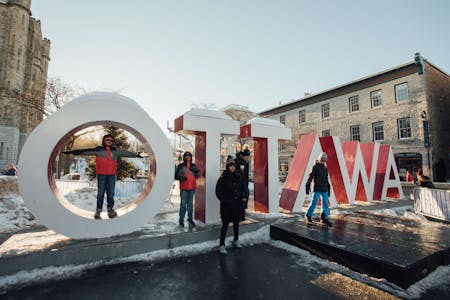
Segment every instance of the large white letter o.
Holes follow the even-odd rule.
[[[75,99],[66,105],[60,110],[43,121],[32,133],[27,140],[20,155],[19,167],[20,171],[19,182],[20,191],[26,204],[41,223],[58,233],[75,238],[100,238],[129,233],[134,231],[147,222],[159,211],[169,194],[173,181],[173,163],[170,155],[171,151],[167,138],[160,128],[138,104],[129,98],[113,93],[91,93]],[[149,180],[142,194],[147,197],[134,209],[114,219],[98,220],[85,218],[73,213],[64,207],[53,191],[49,181],[52,170],[48,170],[49,162],[53,152],[62,138],[75,129],[91,123],[101,124],[103,122],[109,122],[125,125],[139,135],[148,142],[147,147],[153,145],[152,149],[155,157],[155,166],[156,172],[154,180]]]

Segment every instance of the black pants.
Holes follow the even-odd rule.
[[[225,239],[228,227],[230,222],[225,222],[227,223],[222,223],[220,238],[220,246],[225,245]],[[235,221],[234,220],[233,225],[234,241],[237,241],[239,236],[239,221]]]

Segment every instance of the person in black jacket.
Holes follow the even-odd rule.
[[[226,169],[219,179],[216,185],[216,195],[220,202],[220,214],[222,222],[220,237],[219,252],[224,255],[227,255],[227,251],[225,248],[225,238],[229,224],[229,223],[233,223],[233,228],[234,238],[232,245],[237,248],[241,248],[239,241],[239,222],[245,220],[244,211],[244,203],[248,198],[247,190],[244,186],[240,175],[236,170],[236,165],[233,161],[226,164]]]
[[[251,153],[250,150],[246,149],[236,154],[235,162],[237,170],[237,172],[241,174],[241,179],[246,190],[246,193],[249,194],[248,186],[249,182],[249,161]],[[244,205],[245,210],[248,206],[248,199],[247,199],[244,204]]]
[[[319,155],[318,159],[312,169],[312,171],[309,175],[306,185],[306,194],[309,195],[310,191],[310,186],[313,179],[314,181],[314,191],[313,198],[310,203],[307,211],[305,220],[308,222],[312,222],[312,216],[320,196],[322,199],[322,210],[320,218],[322,222],[329,226],[333,225],[328,219],[329,212],[328,205],[328,199],[330,195],[330,184],[328,180],[328,171],[325,163],[327,160],[327,155],[324,151]]]

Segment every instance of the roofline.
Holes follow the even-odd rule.
[[[258,113],[259,116],[267,116],[288,111],[298,107],[302,107],[310,104],[332,98],[340,95],[350,93],[353,91],[359,90],[366,87],[368,82],[374,81],[378,84],[387,81],[406,76],[414,73],[418,73],[414,60],[406,63],[356,80],[323,91],[316,94],[313,94],[269,109]],[[442,72],[445,73],[427,61],[426,62]],[[331,95],[328,98],[327,95]]]

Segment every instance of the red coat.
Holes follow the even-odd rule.
[[[176,171],[175,178],[179,180],[180,182],[180,190],[194,190],[196,187],[196,180],[200,175],[198,168],[196,167],[194,163],[186,162],[182,162],[184,163],[179,164]]]

